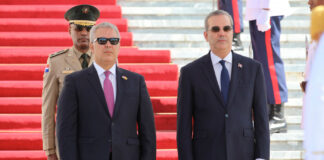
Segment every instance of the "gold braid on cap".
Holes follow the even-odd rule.
[[[70,20],[69,23],[71,23],[84,26],[91,26],[96,24],[96,22],[95,21],[83,20]]]

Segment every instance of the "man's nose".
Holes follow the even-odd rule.
[[[86,28],[83,28],[82,31],[79,32],[83,35],[85,35],[89,34],[89,33]]]

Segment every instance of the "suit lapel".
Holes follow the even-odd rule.
[[[119,67],[116,67],[116,85],[117,89],[116,93],[117,91],[116,101],[115,103],[113,117],[114,117],[118,114],[118,110],[119,110],[122,99],[123,94],[122,93],[124,87],[127,79],[123,79],[122,77],[123,75],[124,77],[123,72]]]
[[[228,98],[229,96],[227,106],[228,110],[231,105],[230,105],[233,100],[234,97],[236,92],[237,86],[241,77],[241,72],[239,71],[243,68],[239,68],[239,64],[241,64],[242,65],[238,56],[236,53],[232,52],[232,66],[230,86],[228,96]]]
[[[203,66],[202,70],[207,78],[210,85],[212,89],[216,96],[222,104],[224,110],[225,108],[224,104],[218,84],[213,67],[212,62],[210,56],[210,51],[209,54],[205,55],[202,66]]]
[[[89,77],[88,75],[88,80],[97,94],[99,99],[102,104],[102,107],[103,105],[105,111],[110,118],[111,118],[109,113],[107,105],[104,94],[97,72],[94,66],[95,65],[91,65],[89,68],[89,73],[88,71]]]

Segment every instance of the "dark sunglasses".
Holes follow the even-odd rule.
[[[97,40],[98,44],[103,45],[107,44],[108,40],[109,41],[111,45],[117,45],[119,42],[119,38],[110,38],[100,37],[94,40],[95,43]]]
[[[84,27],[88,33],[89,32],[93,26],[94,25],[88,26],[79,25],[75,24],[76,28],[74,29],[77,31],[83,31]]]
[[[213,26],[210,30],[213,32],[218,32],[222,29],[218,26]],[[223,29],[224,32],[228,32],[232,30],[232,27],[230,26],[224,26]]]

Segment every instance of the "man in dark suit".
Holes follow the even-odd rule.
[[[62,160],[88,160],[92,159],[97,160],[156,160],[156,137],[152,105],[150,99],[143,76],[123,69],[117,66],[117,61],[120,45],[120,35],[116,26],[106,22],[93,27],[90,32],[90,48],[94,56],[94,62],[89,68],[71,74],[66,77],[64,86],[58,102],[57,123],[57,133],[60,156]]]
[[[263,73],[261,64],[249,58],[237,54],[231,51],[233,32],[231,16],[226,12],[221,10],[217,10],[209,14],[205,20],[205,30],[204,35],[206,40],[210,46],[210,52],[206,55],[185,66],[181,69],[181,73],[179,83],[177,107],[177,139],[179,160],[244,160],[269,159],[270,143],[266,102],[266,94]]]

